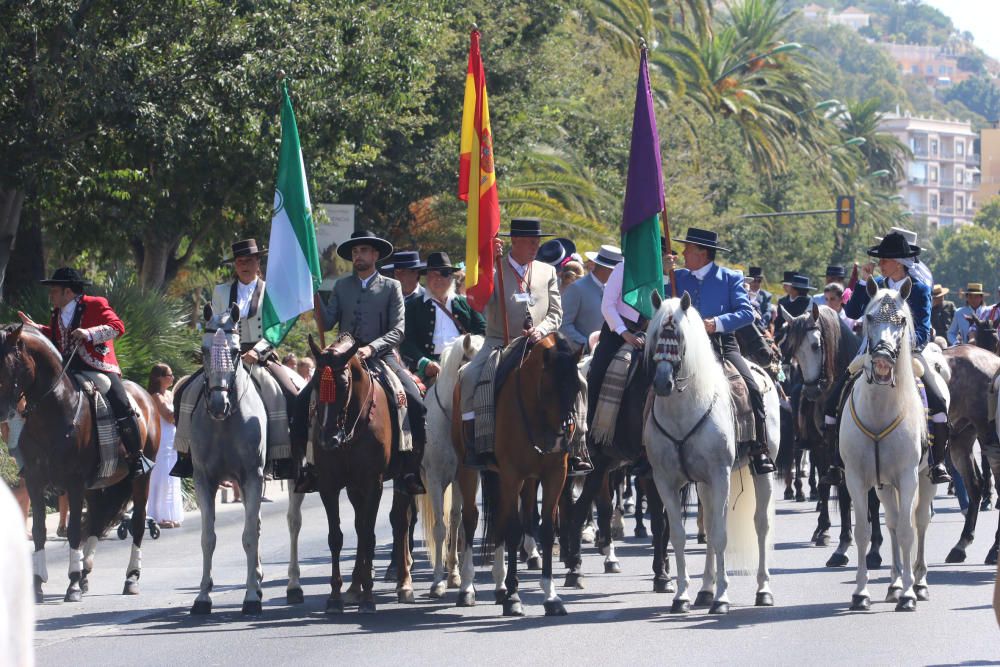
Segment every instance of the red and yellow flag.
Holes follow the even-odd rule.
[[[480,52],[479,31],[472,30],[462,122],[459,186],[459,199],[467,202],[466,269],[466,295],[470,305],[479,312],[483,311],[493,292],[493,272],[494,268],[493,241],[499,231],[500,215],[494,166],[493,143],[490,125],[484,69]],[[478,191],[469,189],[472,183],[478,183]]]

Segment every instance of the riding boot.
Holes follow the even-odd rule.
[[[177,460],[169,474],[170,476],[180,478],[193,478],[193,466],[191,457],[189,453],[185,453],[177,452]]]
[[[643,452],[633,465],[632,468],[632,474],[639,479],[651,479],[653,475],[652,468],[647,456]]]
[[[937,484],[951,482],[952,479],[945,466],[945,453],[950,430],[949,424],[945,422],[931,422],[932,430],[931,436],[932,440],[931,463],[929,473],[932,483]]]
[[[469,419],[462,422],[463,438],[465,449],[465,456],[464,465],[475,470],[484,470],[491,466],[497,466],[497,461],[492,451],[477,453],[475,447],[475,423],[473,419]]]
[[[823,435],[827,448],[830,453],[832,462],[819,482],[833,486],[839,486],[845,483],[844,470],[843,463],[839,451],[839,433],[836,425],[832,424],[827,424],[823,431]]]
[[[116,421],[119,434],[126,449],[130,468],[128,479],[135,479],[150,472],[154,463],[143,455],[138,421],[134,412],[127,416],[121,418]]]
[[[314,464],[307,463],[300,468],[298,476],[295,483],[294,492],[298,494],[304,494],[318,491],[318,480]]]
[[[294,462],[291,458],[276,459],[271,461],[271,477],[275,480],[291,480],[297,478]]]
[[[421,461],[421,457],[415,447],[413,451],[401,453],[402,459],[402,473],[399,479],[399,487],[409,495],[413,496],[425,494],[426,490],[422,482],[420,473]]]
[[[756,475],[767,475],[776,472],[776,466],[769,456],[765,423],[762,411],[755,409],[755,428],[757,432],[757,440],[752,447],[749,454],[750,462]]]
[[[589,452],[584,442],[574,447],[568,458],[568,468],[567,477],[583,476],[593,471],[594,467],[590,459]]]

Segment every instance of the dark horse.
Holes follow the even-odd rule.
[[[576,429],[573,413],[582,387],[574,353],[562,334],[552,333],[528,347],[519,367],[512,370],[498,390],[496,401],[495,453],[498,463],[498,483],[488,484],[484,490],[484,515],[488,528],[483,550],[492,551],[491,539],[496,541],[496,574],[502,574],[503,550],[506,546],[507,567],[504,579],[505,591],[500,600],[505,616],[524,616],[518,590],[517,563],[523,532],[518,504],[525,481],[538,478],[542,491],[541,528],[542,574],[541,585],[545,595],[545,615],[566,615],[566,610],[555,589],[552,578],[552,555],[557,505],[567,476],[567,449]]]
[[[390,477],[397,460],[392,457],[393,436],[392,407],[385,391],[370,369],[356,354],[360,344],[346,332],[324,350],[319,349],[310,335],[309,344],[316,361],[312,395],[317,401],[311,429],[320,495],[326,511],[329,529],[328,541],[332,560],[331,592],[326,604],[326,613],[338,614],[344,611],[345,600],[341,593],[343,581],[340,569],[340,554],[343,544],[339,513],[340,490],[345,489],[356,514],[357,550],[351,583],[346,596],[350,602],[358,601],[360,613],[374,613],[376,608],[373,590],[373,565],[376,542],[375,527],[385,478]],[[408,539],[410,501],[408,496],[398,492],[394,494],[390,518],[394,541],[399,550],[397,593],[399,602],[414,602],[410,569],[412,561]]]
[[[141,547],[146,521],[145,510],[149,484],[148,474],[129,482],[122,456],[117,470],[110,479],[101,480],[104,488],[89,490],[99,464],[99,452],[90,402],[68,373],[64,373],[62,356],[51,342],[34,327],[11,325],[0,331],[0,420],[12,419],[21,398],[26,402],[26,419],[19,443],[25,458],[25,481],[32,507],[32,535],[34,543],[34,584],[36,601],[43,602],[42,585],[47,579],[45,556],[46,529],[45,493],[47,486],[67,493],[69,505],[67,532],[69,547],[69,585],[64,600],[78,603],[86,590],[98,539],[118,520],[130,499],[134,505],[131,523],[133,543],[123,594],[137,594],[141,565]],[[125,387],[140,409],[140,434],[146,457],[155,459],[159,441],[159,418],[149,393],[134,383],[125,381]],[[82,522],[84,501],[88,508],[86,526]],[[86,554],[82,548],[86,537]]]

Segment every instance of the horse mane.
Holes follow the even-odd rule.
[[[466,336],[462,335],[445,348],[439,361],[441,368],[434,385],[442,385],[438,388],[439,396],[449,397],[454,389],[454,385],[458,378],[458,373],[464,362],[464,347]],[[482,346],[484,337],[473,334],[468,334],[474,342],[478,338],[478,347]]]
[[[687,380],[686,391],[690,391],[700,400],[707,401],[720,386],[725,386],[726,381],[722,366],[717,360],[708,335],[704,328],[702,317],[692,304],[683,314],[678,324],[679,337],[684,343],[685,348],[678,375]],[[656,342],[666,317],[673,317],[680,308],[681,298],[671,298],[663,301],[651,321],[647,330],[646,361],[648,368],[654,368],[653,356],[656,348]]]

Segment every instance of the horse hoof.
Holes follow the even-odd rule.
[[[563,603],[561,600],[556,599],[544,602],[545,616],[566,616],[567,612]]]
[[[387,567],[384,576],[383,581],[388,582],[395,582],[397,579],[397,569],[395,565],[391,565]]]
[[[870,596],[865,595],[852,595],[852,603],[850,607],[850,611],[866,611],[870,610],[871,604]]]
[[[769,592],[765,591],[761,591],[756,594],[755,606],[764,607],[774,607],[774,601],[773,594]]]
[[[701,591],[697,594],[694,606],[707,606],[713,604],[714,600],[714,593],[711,591]]]
[[[40,604],[44,602],[44,597],[42,589],[42,579],[38,575],[34,575],[34,586],[35,600],[36,604]]]
[[[209,600],[196,600],[189,612],[193,615],[207,615],[211,613],[212,609],[212,602]]]
[[[445,590],[445,582],[440,582],[437,584],[433,585],[428,594],[428,597],[432,599],[439,599],[443,597]]]
[[[456,589],[460,588],[461,584],[461,580],[459,576],[455,575],[450,575],[447,580],[447,589]]]
[[[719,615],[725,615],[729,613],[730,609],[730,603],[722,601],[716,601],[711,607],[708,614]]]
[[[691,606],[689,600],[675,599],[671,606],[670,613],[675,614],[690,614]]]
[[[985,560],[985,564],[990,565],[996,565],[998,561],[998,548],[995,546],[989,550]]]
[[[298,587],[287,589],[286,594],[286,603],[290,605],[293,604],[300,604],[304,603],[304,593],[302,589]]]
[[[516,599],[503,601],[503,616],[521,617],[525,615],[521,601]]]
[[[813,502],[818,500],[819,498],[818,494],[815,490],[811,490],[809,494],[809,501]]]
[[[343,599],[337,598],[338,599],[331,598],[327,600],[325,611],[326,614],[335,615],[339,615],[344,613],[344,603]]]
[[[697,543],[700,544],[707,544],[707,538],[705,533],[698,533],[697,536]]]
[[[925,585],[914,585],[914,591],[916,596],[916,600],[921,601],[930,601],[929,587]]]
[[[815,535],[813,541],[813,545],[820,547],[825,547],[829,545],[830,539],[828,534],[824,531],[818,531]]]
[[[881,555],[877,552],[872,552],[866,555],[866,565],[869,570],[876,570],[881,568],[882,564],[882,559]]]
[[[592,527],[588,526],[582,530],[581,535],[581,542],[585,544],[591,544],[595,542],[596,536],[596,530]]]
[[[623,572],[619,561],[608,561],[604,563],[604,570],[606,574],[617,574]]]
[[[895,608],[895,611],[902,612],[911,612],[916,611],[917,601],[915,597],[901,597],[898,602]]]
[[[792,500],[794,497],[794,493],[790,488],[786,488],[784,492],[784,500]]]
[[[806,502],[806,496],[801,490],[796,493],[795,500],[798,503],[802,503]]]
[[[260,616],[262,613],[262,603],[258,600],[247,600],[243,602],[241,613],[246,616]]]
[[[89,592],[89,578],[85,575],[80,579],[79,584],[81,591],[85,594]],[[123,591],[123,594],[138,594],[138,589],[136,585],[135,589],[135,593],[130,593],[126,590]],[[126,580],[125,587],[128,588],[129,580]]]
[[[123,595],[138,595],[140,591],[137,582],[133,580],[126,580],[122,592]],[[81,588],[85,593],[89,586],[81,582]]]
[[[958,548],[959,547],[953,547],[946,557],[946,563],[950,564],[954,564],[961,563],[965,562],[967,556],[965,551]]]
[[[368,615],[376,613],[376,605],[374,600],[364,600],[359,602],[359,606],[358,613]]]
[[[456,607],[474,607],[476,604],[475,594],[471,591],[459,593],[456,603]]]
[[[535,571],[542,569],[542,560],[540,556],[533,556],[528,559],[526,565],[526,569]]]
[[[583,589],[584,587],[582,580],[582,576],[578,573],[573,573],[571,572],[566,575],[564,586],[568,588]]]
[[[831,556],[826,563],[826,567],[844,567],[848,565],[849,561],[848,555],[844,553],[835,553],[831,555]]]
[[[885,600],[887,602],[899,602],[901,598],[902,588],[897,586],[890,586],[887,592]]]
[[[357,605],[360,601],[360,591],[354,589],[348,588],[348,590],[344,593],[343,598],[345,604],[350,605]]]
[[[644,525],[637,525],[634,531],[634,536],[637,538],[648,538],[648,532]]]
[[[672,593],[676,591],[672,581],[665,577],[663,578],[654,578],[654,583],[653,590],[657,593]]]
[[[415,600],[413,591],[408,589],[407,589],[397,591],[397,602],[400,604],[414,604]]]
[[[81,602],[82,598],[82,592],[78,587],[67,590],[64,600],[66,602]]]

